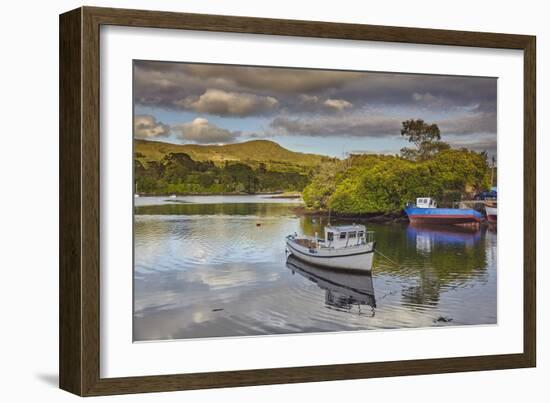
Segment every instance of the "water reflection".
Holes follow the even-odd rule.
[[[293,203],[242,197],[238,199],[216,196],[216,203],[158,202],[139,198],[141,204],[135,207],[134,236],[134,336],[135,340],[154,340],[203,337],[214,337],[415,327],[484,324],[496,323],[497,259],[497,234],[486,228],[474,231],[453,227],[414,227],[407,224],[367,224],[376,234],[377,246],[389,259],[375,255],[372,276],[333,275],[291,260],[287,264],[284,237],[291,233],[307,234],[322,233],[327,221],[324,217],[296,216]],[[452,322],[438,322],[439,317],[451,318]],[[351,222],[333,219],[332,224],[342,224]]]
[[[187,203],[169,202],[157,205],[143,205],[135,207],[135,215],[232,215],[241,216],[246,215],[263,216],[261,217],[269,216],[273,217],[285,215],[293,215],[288,206],[297,205],[297,204],[288,202],[282,203],[267,202],[257,203],[248,203],[242,202],[236,203],[231,198],[228,202],[219,204],[211,203],[199,204]]]
[[[436,244],[442,244],[449,245],[454,244],[472,247],[481,239],[481,232],[480,228],[452,225],[432,225],[426,224],[412,223],[407,226],[407,236],[415,242],[417,251],[420,252],[430,253]]]
[[[277,197],[279,195],[269,195],[207,195],[185,196],[178,196],[174,197],[168,196],[151,196],[136,198],[134,200],[135,207],[157,205],[168,205],[181,203],[192,204],[198,204],[202,205],[207,204],[221,204],[252,203],[256,204],[263,203],[292,204],[300,204],[302,199],[296,198]]]
[[[368,312],[374,317],[374,309],[376,306],[372,275],[369,273],[364,273],[356,271],[332,270],[315,266],[302,261],[290,254],[287,259],[287,266],[293,273],[297,273],[318,286],[321,289],[325,291],[325,304],[327,307],[350,312],[355,306],[359,314],[364,314],[361,309],[361,305],[366,305],[371,308]]]

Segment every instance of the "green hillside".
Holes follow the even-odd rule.
[[[264,140],[256,140],[240,143],[221,145],[201,145],[189,144],[181,145],[134,139],[136,161],[146,164],[151,161],[161,161],[167,154],[185,153],[195,161],[211,161],[217,166],[222,166],[229,162],[242,162],[256,169],[261,162],[270,170],[281,172],[304,172],[318,165],[324,160],[330,160],[330,158],[320,155],[294,152],[284,148],[275,142]]]
[[[233,194],[288,191],[293,192],[301,191],[307,184],[322,163],[334,160],[320,155],[292,152],[271,141],[259,140],[227,145],[179,145],[135,139],[134,159],[136,188],[140,194]]]

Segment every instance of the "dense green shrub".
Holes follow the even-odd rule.
[[[413,201],[418,197],[429,196],[448,203],[470,192],[489,188],[490,174],[485,155],[464,149],[445,149],[429,159],[413,161],[397,156],[363,155],[350,157],[338,166],[327,166],[320,170],[303,192],[304,201],[309,208],[331,209],[337,213],[391,213],[401,211],[406,202]]]

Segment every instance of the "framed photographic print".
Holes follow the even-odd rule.
[[[82,396],[532,367],[536,363],[535,284],[535,37],[531,36],[83,7],[60,15],[60,388]]]

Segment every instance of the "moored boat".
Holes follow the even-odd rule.
[[[405,207],[405,211],[411,223],[443,224],[460,225],[478,225],[483,218],[482,214],[476,210],[464,208],[438,208],[436,202],[432,198],[426,197],[421,197],[416,200],[416,205],[408,205]]]
[[[295,234],[286,237],[286,241],[287,251],[292,254],[297,258],[314,265],[336,269],[345,269],[371,271],[372,267],[372,263],[375,243],[374,238],[374,233],[367,231],[364,225],[353,225],[343,226],[333,226],[329,225],[324,228],[325,235],[324,239],[319,238],[317,234],[313,237],[299,236]]]
[[[497,221],[497,207],[495,206],[487,206],[486,204],[485,208],[487,217],[487,221],[491,223],[496,223]]]

